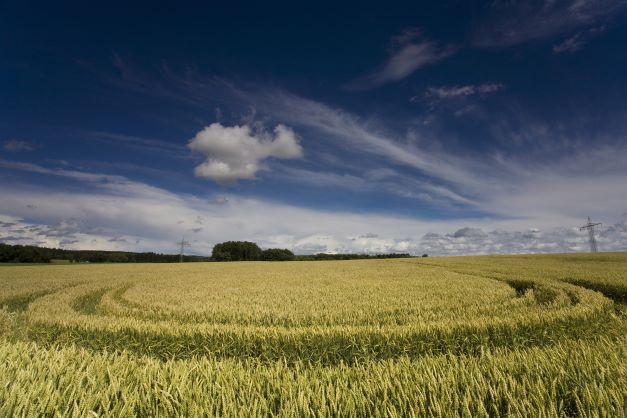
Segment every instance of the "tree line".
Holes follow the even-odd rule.
[[[12,245],[0,243],[0,263],[50,263],[58,260],[67,262],[82,263],[167,263],[178,262],[181,257],[177,254],[163,254],[151,252],[136,252],[85,250],[71,250],[24,245]],[[188,255],[183,256],[183,262],[232,261],[304,261],[327,260],[345,260],[366,259],[397,258],[412,257],[407,253],[373,254],[331,254],[321,253],[310,255],[296,255],[288,249],[272,248],[262,250],[256,243],[245,241],[228,241],[214,245],[211,257]]]
[[[299,261],[322,260],[344,260],[367,259],[398,258],[412,257],[407,253],[371,254],[333,254],[321,253],[310,255],[295,255],[288,249],[273,248],[262,250],[256,243],[245,241],[229,241],[221,243],[215,245],[212,252],[212,259],[215,261]]]
[[[165,263],[178,262],[180,256],[173,254],[162,254],[151,252],[145,252],[141,253],[135,252],[108,251],[90,250],[69,250],[34,246],[12,245],[0,243],[0,262],[9,263],[49,263],[55,260],[62,260],[70,262],[85,263]],[[210,261],[210,257],[194,256],[184,256],[184,261],[189,262]]]

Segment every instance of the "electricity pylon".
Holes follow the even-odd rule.
[[[599,223],[592,223],[590,219],[590,217],[588,217],[588,221],[586,225],[580,227],[580,231],[587,230],[588,230],[589,240],[591,250],[592,254],[598,252],[597,241],[596,243],[595,232],[595,227],[603,224]]]
[[[192,245],[189,242],[185,241],[184,237],[183,235],[181,242],[177,242],[178,245],[180,245],[180,255],[179,262],[183,262],[184,252],[185,247],[188,247]]]

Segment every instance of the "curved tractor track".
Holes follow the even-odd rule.
[[[395,271],[403,277],[398,285],[380,287],[381,273],[394,274],[396,266],[390,270],[378,272],[374,282],[365,279],[366,292],[391,292],[391,297],[399,297],[393,286],[404,286],[409,293],[419,292],[428,299],[441,298],[441,303],[422,308],[419,300],[414,307],[410,295],[395,305],[375,307],[372,316],[360,310],[350,311],[340,299],[319,310],[315,298],[325,299],[329,294],[316,291],[316,287],[333,279],[311,277],[306,285],[313,293],[296,296],[295,305],[305,302],[297,297],[309,297],[310,306],[294,313],[278,303],[269,310],[251,316],[246,311],[247,306],[265,303],[268,296],[281,300],[289,297],[294,287],[293,278],[273,280],[281,290],[270,291],[249,278],[243,282],[220,276],[202,278],[210,283],[209,292],[216,286],[226,285],[219,296],[234,291],[227,286],[236,285],[236,299],[219,306],[197,302],[189,308],[176,299],[165,301],[166,295],[181,293],[181,298],[204,291],[194,280],[195,291],[186,290],[189,280],[170,277],[119,277],[105,281],[91,281],[51,290],[14,295],[3,303],[22,313],[26,339],[46,346],[75,345],[95,351],[127,351],[160,359],[184,359],[202,356],[217,358],[254,358],[264,361],[308,362],[327,365],[440,354],[473,355],[497,348],[518,348],[556,345],[566,340],[591,339],[611,333],[615,321],[612,301],[593,291],[566,282],[531,279],[506,279],[497,281],[466,273],[449,273],[447,278],[433,280],[439,273],[431,269],[412,271],[406,268]],[[356,291],[364,277],[359,275],[345,283],[345,292]],[[451,279],[467,286],[467,295],[461,295],[453,288],[445,289]],[[463,308],[451,315],[439,316],[437,311],[451,309],[449,297]],[[480,294],[495,294],[477,301],[469,300]],[[425,285],[416,288],[413,284],[420,281]]]

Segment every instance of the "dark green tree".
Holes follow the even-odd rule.
[[[216,261],[250,261],[261,260],[261,256],[262,252],[258,245],[252,242],[244,241],[229,241],[217,244],[213,247],[212,254],[212,259]]]
[[[291,261],[295,259],[294,253],[288,249],[271,248],[262,251],[261,259],[264,261]]]

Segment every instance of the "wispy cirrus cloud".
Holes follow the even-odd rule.
[[[574,35],[567,38],[558,44],[554,45],[553,50],[556,54],[567,53],[573,53],[583,49],[586,44],[594,37],[605,30],[604,26],[592,28],[582,32],[577,33]]]
[[[184,144],[180,143],[176,143],[155,139],[117,133],[96,131],[92,132],[88,131],[78,131],[75,133],[81,136],[81,137],[123,146],[143,151],[158,153],[166,153],[170,156],[176,155],[182,157],[188,156],[188,152],[186,152]]]
[[[570,132],[561,132],[550,127],[540,132],[529,131],[527,153],[523,155],[512,154],[506,157],[498,153],[488,153],[472,161],[440,151],[413,147],[399,138],[387,135],[349,114],[317,104],[293,98],[288,109],[309,116],[308,121],[329,133],[342,138],[361,152],[370,152],[397,164],[407,165],[433,177],[439,184],[456,193],[468,196],[486,212],[503,216],[520,216],[531,219],[543,219],[556,225],[562,225],[567,218],[575,219],[588,212],[599,217],[615,217],[617,208],[627,207],[627,197],[621,192],[627,171],[618,162],[627,157],[627,147],[616,144],[600,146],[608,140],[599,137],[597,150],[592,152]],[[542,144],[546,138],[552,138],[555,149],[547,153]],[[505,141],[520,133],[506,130],[499,132]]]
[[[477,95],[485,95],[498,92],[504,88],[503,84],[497,83],[483,83],[485,84],[473,85],[464,85],[433,87],[428,87],[425,93],[425,97],[429,98],[446,99],[462,98]]]
[[[161,193],[162,189],[150,186],[144,183],[137,182],[121,175],[96,173],[88,172],[84,171],[45,167],[37,164],[0,159],[0,168],[11,170],[27,172],[43,175],[50,177],[59,177],[73,180],[78,182],[87,183],[120,196],[129,196],[137,194],[141,188],[141,193],[146,196],[151,195],[157,198]],[[31,209],[39,209],[36,205],[30,203],[24,207],[32,206]]]
[[[415,171],[403,171],[404,175],[423,182],[426,175],[435,185],[478,204],[479,208],[492,216],[521,217],[549,222],[556,226],[587,214],[603,217],[615,217],[617,208],[627,207],[627,197],[621,191],[627,169],[616,163],[627,157],[627,148],[618,142],[607,147],[599,147],[592,154],[577,137],[576,131],[563,131],[563,127],[548,127],[538,132],[526,124],[520,127],[520,131],[507,126],[494,134],[504,141],[515,141],[521,134],[526,136],[526,153],[503,155],[496,150],[471,157],[444,151],[441,147],[431,147],[425,141],[418,145],[407,136],[391,133],[373,121],[365,120],[344,110],[330,107],[322,103],[277,90],[250,96],[260,106],[287,123],[316,131],[316,137],[346,148],[352,152],[369,155],[377,161],[399,167],[405,167]],[[329,180],[335,182],[359,182],[353,177],[333,176]],[[544,147],[549,138],[554,149],[549,152]],[[609,139],[600,137],[597,144],[608,143]],[[416,187],[419,195],[425,188]],[[602,200],[602,205],[594,204]]]
[[[260,93],[254,93],[249,96],[250,100],[273,114],[276,118],[292,125],[315,130],[318,138],[332,141],[337,146],[349,149],[359,153],[386,160],[395,164],[400,164],[412,168],[441,181],[466,185],[487,186],[486,180],[478,180],[475,174],[484,163],[472,160],[434,149],[430,149],[426,146],[418,147],[403,135],[399,136],[389,132],[384,128],[371,121],[363,120],[356,115],[341,109],[334,108],[320,102],[279,90],[267,90]]]
[[[406,78],[422,67],[432,65],[451,55],[456,51],[455,47],[442,45],[422,37],[419,31],[415,29],[408,29],[399,35],[392,38],[390,51],[387,60],[377,68],[365,75],[351,81],[344,86],[348,90],[369,90],[390,83],[399,81]]]
[[[460,117],[470,114],[482,113],[482,107],[476,99],[485,99],[489,95],[496,93],[504,89],[504,85],[500,83],[484,83],[482,84],[452,85],[436,86],[427,87],[423,94],[410,97],[409,101],[413,103],[419,103],[426,104],[425,116],[422,119],[422,125],[428,126],[438,119],[440,112]]]
[[[553,50],[556,54],[565,53],[570,53],[575,52],[583,48],[585,42],[582,38],[580,32],[566,39],[558,44],[554,45]]]
[[[435,206],[450,209],[457,206],[470,207],[477,207],[480,205],[470,198],[455,192],[449,188],[427,181],[405,176],[396,171],[386,169],[366,171],[358,174],[345,173],[341,174],[333,172],[316,171],[297,168],[282,168],[275,173],[286,181],[295,183],[309,187],[327,190],[333,188],[352,192],[367,193],[378,193],[415,200]],[[384,175],[379,172],[385,171]]]
[[[496,1],[485,7],[477,22],[475,31],[472,35],[472,44],[476,47],[505,47],[536,40],[549,38],[590,25],[597,25],[615,14],[625,10],[625,2],[621,0],[519,0],[517,1]]]
[[[14,139],[11,139],[3,142],[3,149],[9,152],[32,151],[38,147],[32,143],[27,141]]]

